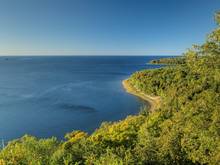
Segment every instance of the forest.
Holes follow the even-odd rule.
[[[139,115],[129,116],[123,120],[115,122],[105,122],[96,130],[90,135],[82,131],[76,131],[66,134],[64,141],[60,141],[55,138],[41,139],[28,135],[9,142],[6,147],[0,151],[0,165],[63,165],[77,165],[81,164],[96,165],[106,165],[153,164],[157,165],[164,164],[191,165],[205,164],[216,165],[220,164],[220,12],[216,12],[215,17],[217,27],[207,37],[206,42],[200,45],[195,45],[182,55],[181,59],[173,60],[159,60],[163,63],[174,64],[176,65],[167,65],[161,68],[157,69],[139,71],[134,74],[127,80],[133,87],[149,95],[156,96],[160,96],[162,100],[160,108],[152,112],[148,112],[147,108],[143,108]]]
[[[172,65],[181,64],[185,64],[185,59],[186,61],[185,57],[172,57],[168,58],[163,58],[155,60],[150,61],[150,64],[167,64]]]

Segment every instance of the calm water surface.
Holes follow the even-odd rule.
[[[47,137],[54,136],[61,138],[68,132],[75,130],[83,130],[88,132],[92,132],[96,128],[104,121],[113,121],[125,118],[128,115],[138,113],[139,109],[143,102],[137,98],[125,92],[121,84],[122,80],[128,78],[130,74],[138,70],[159,67],[159,66],[146,64],[150,59],[160,58],[159,56],[155,57],[100,57],[96,56],[90,57],[65,57],[0,57],[0,137],[7,141],[16,138],[20,137],[25,134],[30,134],[39,137]]]

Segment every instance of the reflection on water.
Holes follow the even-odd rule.
[[[64,109],[68,110],[77,111],[81,113],[92,113],[96,112],[95,108],[87,106],[81,105],[76,105],[66,104],[62,104],[58,106],[61,108],[59,109],[66,110]]]

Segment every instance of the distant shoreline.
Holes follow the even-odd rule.
[[[127,93],[129,93],[138,97],[148,102],[150,106],[149,111],[153,112],[154,111],[158,108],[160,107],[161,100],[160,96],[153,96],[147,95],[144,93],[139,91],[129,84],[129,83],[128,79],[125,80],[124,81],[123,79],[122,84]]]

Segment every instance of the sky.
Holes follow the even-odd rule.
[[[220,7],[220,0],[0,0],[0,55],[180,55],[193,44],[199,44],[204,42],[206,35],[217,26],[214,21],[214,14]]]

